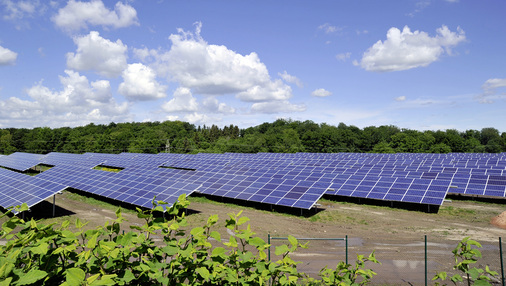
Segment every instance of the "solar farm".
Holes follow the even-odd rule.
[[[0,157],[0,196],[0,205],[4,209],[24,203],[31,207],[66,189],[70,188],[111,200],[140,207],[150,208],[154,197],[172,205],[183,192],[190,197],[194,193],[218,198],[222,197],[244,203],[252,203],[301,210],[309,210],[318,206],[318,202],[324,195],[334,200],[353,198],[412,205],[437,211],[449,194],[456,194],[492,198],[504,198],[506,191],[506,154],[468,153],[428,154],[320,153],[265,153],[249,154],[235,153],[215,154],[201,153],[196,155],[167,153],[151,154],[128,153],[114,154],[89,153],[73,154],[55,152],[44,155],[19,152]],[[40,165],[51,166],[48,170],[31,177],[24,172]],[[109,172],[96,169],[97,166],[116,168],[119,172]]]

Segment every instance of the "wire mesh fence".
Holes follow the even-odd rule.
[[[338,263],[347,259],[349,264],[354,264],[358,254],[367,256],[374,251],[377,258],[382,264],[366,263],[366,267],[374,270],[377,274],[372,281],[371,285],[434,285],[433,277],[438,273],[444,271],[450,277],[460,272],[453,267],[456,263],[453,251],[460,241],[447,240],[443,238],[427,237],[421,237],[419,241],[407,243],[393,239],[387,242],[377,242],[364,244],[361,238],[345,236],[341,238],[298,238],[299,242],[303,244],[308,243],[308,248],[298,250],[291,255],[292,259],[299,262],[297,269],[317,279],[320,270],[325,267],[335,268]],[[477,248],[481,253],[482,257],[478,257],[476,262],[470,266],[483,269],[487,266],[498,273],[490,282],[494,285],[505,285],[504,274],[503,253],[504,243],[499,236],[496,241],[480,242],[482,248]],[[271,244],[270,259],[274,261],[282,257],[274,253],[275,247],[282,244],[289,244],[286,237],[269,237],[267,241]],[[454,284],[447,280],[445,284]]]

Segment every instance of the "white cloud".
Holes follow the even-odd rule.
[[[65,7],[61,8],[56,15],[51,20],[60,28],[67,31],[76,31],[82,29],[87,29],[88,25],[117,28],[127,27],[133,25],[138,25],[137,11],[132,6],[118,2],[116,4],[113,11],[108,9],[101,0],[93,0],[89,2],[85,2],[70,0]]]
[[[27,16],[31,16],[36,10],[36,6],[40,5],[40,1],[19,1],[3,0],[1,3],[4,7],[5,12],[3,16],[3,20],[18,20],[23,18]]]
[[[406,100],[406,96],[398,96],[400,97],[396,97],[395,100],[396,101],[405,101]]]
[[[235,108],[232,107],[222,102],[221,103],[214,97],[207,97],[207,98],[203,100],[202,105],[206,111],[213,113],[232,114],[236,112]]]
[[[17,58],[17,53],[10,50],[1,46],[0,47],[0,66],[14,64]]]
[[[311,94],[311,96],[318,97],[326,97],[332,95],[332,93],[331,92],[326,90],[322,88],[314,90]]]
[[[265,64],[261,62],[257,54],[253,52],[247,55],[242,55],[235,52],[222,45],[211,45],[204,41],[200,35],[202,23],[198,22],[194,33],[178,29],[179,33],[170,35],[169,39],[173,42],[171,48],[168,52],[144,48],[140,49],[134,49],[135,56],[145,62],[150,62],[150,66],[154,68],[159,75],[167,75],[170,80],[178,82],[180,86],[190,88],[194,93],[213,95],[237,94],[238,98],[245,101],[258,101],[286,99],[292,97],[291,88],[280,80],[271,80]]]
[[[280,80],[266,82],[264,85],[256,85],[242,92],[237,93],[236,97],[243,101],[252,102],[266,101],[281,100],[286,100],[292,97],[292,91],[291,87],[285,84]]]
[[[494,99],[506,97],[506,91],[499,95],[496,90],[501,88],[506,87],[506,78],[502,79],[498,78],[491,78],[493,79],[488,79],[482,86],[483,93],[477,97],[481,102],[479,103],[485,103],[489,104],[494,102]]]
[[[40,0],[24,0],[20,1],[4,0],[0,0],[0,5],[4,6],[3,20],[10,21],[15,24],[15,28],[19,30],[25,28],[30,28],[29,22],[25,18],[32,18],[38,14],[43,14],[47,8],[45,4],[40,2]]]
[[[342,31],[343,29],[340,27],[334,26],[328,23],[326,23],[321,25],[317,28],[320,30],[323,30],[326,34],[330,34]]]
[[[122,72],[123,82],[119,86],[118,91],[130,100],[137,100],[141,101],[146,100],[152,100],[166,97],[166,92],[167,87],[157,82],[156,77],[156,73],[150,68],[140,63],[133,64],[129,64],[127,69]]]
[[[67,53],[67,67],[77,70],[92,70],[101,75],[109,77],[115,77],[120,75],[123,70],[127,68],[127,58],[126,54],[127,50],[127,46],[122,43],[119,39],[115,42],[100,37],[99,33],[95,31],[91,31],[88,35],[74,38],[74,42],[77,46],[77,50],[76,53]]]
[[[340,61],[345,61],[351,57],[351,53],[349,52],[345,53],[341,53],[336,55],[336,59]]]
[[[23,100],[18,98],[12,97],[4,101],[0,101],[0,123],[6,123],[29,127],[42,126],[56,127],[63,126],[77,126],[87,124],[91,122],[98,123],[120,122],[132,120],[132,116],[128,112],[129,107],[127,103],[117,104],[112,96],[109,81],[103,80],[95,81],[90,83],[87,78],[74,71],[66,70],[66,76],[60,76],[60,81],[63,87],[61,91],[53,91],[40,82],[26,91],[31,100]]]
[[[286,100],[281,100],[278,101],[254,103],[251,108],[252,112],[259,113],[265,113],[270,114],[279,113],[283,113],[302,112],[306,110],[306,106],[302,104],[298,105],[297,104],[293,104]]]
[[[210,124],[210,122],[217,122],[221,121],[221,118],[209,116],[205,114],[202,114],[195,112],[194,113],[188,114],[184,116],[184,120],[192,124],[199,125],[206,124]]]
[[[458,27],[456,32],[450,31],[447,26],[443,26],[437,29],[437,35],[431,38],[426,32],[420,31],[416,31],[412,32],[406,25],[402,31],[394,27],[389,29],[387,33],[387,38],[383,43],[381,40],[377,42],[364,53],[360,62],[354,62],[359,65],[367,71],[382,72],[397,71],[410,69],[418,67],[424,67],[439,59],[442,54],[446,51],[447,54],[451,55],[451,48],[462,42],[466,39],[464,31]]]
[[[170,112],[192,112],[198,110],[198,104],[197,100],[193,96],[190,89],[184,87],[180,87],[173,93],[173,99],[165,103],[161,107],[163,111]]]
[[[282,73],[278,73],[278,74],[285,82],[295,84],[297,87],[302,88],[303,86],[303,85],[300,79],[295,76],[289,74],[285,71]]]
[[[169,52],[165,55],[168,71],[172,79],[177,81],[183,86],[194,89],[196,93],[211,94],[222,94],[233,93],[245,90],[253,86],[264,84],[269,81],[269,75],[266,66],[259,59],[257,53],[251,53],[245,56],[239,54],[231,50],[224,46],[210,45],[201,38],[200,34],[201,24],[197,22],[195,34],[179,30],[179,34],[172,34],[169,38],[172,42],[172,46]]]

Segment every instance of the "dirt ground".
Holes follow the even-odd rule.
[[[321,200],[319,210],[311,215],[299,216],[256,209],[242,205],[220,203],[202,198],[190,198],[190,203],[188,220],[191,226],[203,225],[210,214],[218,214],[222,226],[229,213],[243,211],[243,216],[249,217],[251,226],[258,236],[267,240],[268,233],[273,237],[284,237],[292,235],[298,238],[341,238],[348,237],[348,255],[350,264],[354,261],[357,254],[369,255],[374,250],[381,265],[366,264],[379,274],[373,279],[374,285],[424,285],[425,247],[425,235],[427,238],[427,262],[429,285],[435,273],[442,270],[451,270],[454,260],[451,252],[462,238],[469,236],[483,244],[483,257],[478,266],[483,267],[487,264],[500,273],[499,249],[498,238],[506,235],[506,212],[506,200],[499,200],[495,203],[466,200],[445,201],[437,213],[427,213],[396,208],[327,200]],[[56,212],[58,217],[50,220],[58,220],[77,217],[89,222],[89,227],[95,227],[115,218],[113,205],[89,203],[67,192],[56,197]],[[299,270],[314,276],[323,266],[334,267],[338,262],[346,259],[345,242],[333,240],[323,241],[309,241],[309,248],[296,253],[292,256],[296,261],[300,261]],[[53,199],[49,199],[32,210],[33,214],[37,212],[43,216],[51,216]],[[126,211],[125,215],[130,224],[142,224],[133,211]],[[226,228],[221,226],[222,238],[227,238]],[[285,241],[272,239],[272,245],[278,245]]]

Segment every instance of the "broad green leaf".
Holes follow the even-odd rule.
[[[196,227],[192,229],[190,233],[192,234],[190,235],[196,236],[201,235],[204,231],[203,227]]]
[[[275,253],[275,255],[281,255],[285,253],[289,252],[289,249],[287,245],[283,244],[284,245],[276,246]]]
[[[447,276],[447,273],[445,272],[439,272],[439,273],[435,275],[432,279],[433,281],[438,279],[445,280],[446,280]]]
[[[220,256],[225,254],[226,250],[224,248],[220,247],[217,247],[213,249],[211,257],[212,256]]]
[[[131,281],[135,279],[135,275],[129,270],[126,270],[124,276],[120,279],[123,280],[128,285]]]
[[[463,278],[458,274],[456,274],[449,279],[453,282],[462,282],[463,280]]]
[[[259,237],[253,237],[253,238],[249,240],[249,244],[250,244],[258,248],[259,247],[261,247],[266,246],[266,242],[262,239]]]
[[[97,240],[99,233],[97,232],[88,240],[87,247],[91,249],[95,248],[97,243]]]
[[[210,226],[214,225],[218,220],[219,219],[218,215],[210,215],[207,222],[207,225]]]
[[[203,267],[200,267],[196,269],[196,272],[202,277],[206,280],[208,280],[209,279],[210,273],[207,268]]]
[[[21,275],[19,280],[18,280],[16,284],[19,285],[28,285],[33,284],[38,281],[46,277],[47,273],[44,271],[36,269],[32,269],[27,273],[23,275]]]
[[[1,281],[0,282],[0,286],[9,286],[11,281],[12,281],[13,278],[11,277],[7,277],[5,280]]]
[[[33,247],[29,250],[34,254],[40,254],[45,255],[47,253],[49,245],[47,243],[43,242],[41,242],[38,246],[34,247]]]
[[[210,236],[211,237],[217,241],[221,241],[221,236],[219,232],[215,231],[211,231]]]
[[[92,283],[88,282],[90,286],[95,285],[114,285],[118,284],[114,280],[113,278],[117,277],[116,273],[111,275],[103,275],[100,280],[94,280]]]
[[[298,242],[296,238],[291,235],[289,235],[288,238],[288,240],[292,246],[293,247],[298,245]]]
[[[474,282],[473,286],[489,286],[493,285],[491,284],[486,280],[478,280],[474,281]]]
[[[87,284],[91,284],[92,283],[100,277],[100,274],[96,274],[92,276],[90,276],[90,277],[86,279]]]
[[[237,220],[237,225],[241,225],[251,220],[247,217],[240,217],[238,221]]]

